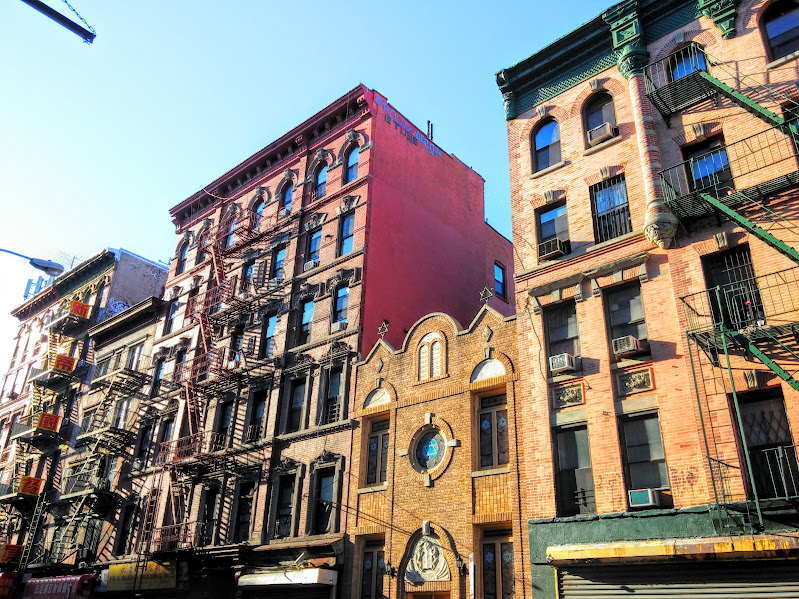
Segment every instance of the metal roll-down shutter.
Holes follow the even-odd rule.
[[[622,566],[571,566],[558,568],[559,599],[590,598],[614,599],[623,597],[629,599],[695,598],[704,599],[799,599],[799,561],[788,560],[742,561],[692,563],[631,564]]]

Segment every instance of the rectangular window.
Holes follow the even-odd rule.
[[[81,433],[85,433],[90,431],[93,427],[94,421],[95,409],[88,409],[83,411],[81,423]],[[12,428],[13,426],[13,419],[12,421]]]
[[[592,472],[587,429],[585,425],[566,428],[556,429],[555,433],[557,465],[557,500],[559,516],[569,516],[584,513],[596,513],[593,477]]]
[[[239,483],[238,504],[235,523],[233,543],[240,543],[248,541],[250,536],[253,503],[255,495],[255,488],[256,484],[253,480]]]
[[[232,401],[218,404],[217,434],[214,439],[211,448],[212,451],[221,450],[228,447],[233,434],[233,425],[234,405]]]
[[[205,491],[205,496],[201,514],[201,520],[200,529],[198,533],[199,546],[209,546],[214,544],[216,535],[217,523],[217,506],[219,495],[219,490],[215,488],[210,488]]]
[[[515,584],[513,550],[513,544],[510,538],[484,538],[481,544],[481,562],[483,589],[483,599],[512,599],[514,595]]]
[[[361,599],[383,599],[383,579],[385,571],[385,562],[383,544],[379,545],[367,545],[363,553],[361,584]]]
[[[134,520],[137,509],[135,504],[124,505],[117,529],[117,536],[114,551],[114,555],[119,556],[128,555],[131,551],[131,545],[134,529]]]
[[[141,360],[144,346],[143,342],[133,346],[129,349],[126,361],[126,369],[131,370],[138,370]]]
[[[267,389],[254,392],[253,397],[250,418],[250,422],[246,434],[245,441],[251,442],[259,439],[263,436],[265,420],[267,397]]]
[[[152,448],[153,436],[153,428],[152,424],[147,424],[142,427],[141,432],[138,453],[137,451],[136,458],[140,460],[143,468],[149,457],[151,446]]]
[[[171,333],[175,327],[175,323],[177,311],[179,305],[177,299],[170,301],[167,316],[164,326],[163,335],[167,335]]]
[[[570,246],[566,203],[538,211],[539,259],[554,258],[570,253]]]
[[[636,284],[617,288],[611,288],[605,295],[610,327],[611,339],[616,339],[631,335],[640,342],[647,339],[647,332],[641,295],[640,284]]]
[[[311,337],[311,326],[313,318],[314,304],[314,300],[306,301],[301,304],[301,320],[298,334],[297,345],[303,345],[309,342]]]
[[[271,356],[274,354],[275,346],[275,338],[277,322],[277,314],[270,314],[265,317],[263,328],[262,339],[259,358],[263,359]]]
[[[293,530],[294,493],[296,478],[294,473],[280,476],[279,481],[278,497],[276,511],[276,515],[275,538],[284,538],[292,536]]]
[[[104,376],[109,373],[110,369],[111,359],[109,358],[103,360],[98,363],[96,367],[94,376],[97,378]]]
[[[509,464],[508,415],[505,394],[488,397],[480,398],[480,408],[478,415],[480,458],[480,468],[490,468]]]
[[[343,399],[343,367],[332,368],[328,371],[326,395],[322,419],[322,424],[327,424],[339,421],[342,417]]]
[[[665,488],[669,486],[666,462],[660,430],[658,414],[648,414],[642,416],[626,417],[621,422],[621,430],[623,441],[623,452],[628,490],[634,490],[652,488]]]
[[[580,355],[579,335],[575,301],[571,300],[547,307],[544,314],[546,325],[548,356],[550,357],[566,353],[576,357]]]
[[[613,239],[631,232],[632,228],[624,174],[608,179],[590,187],[594,226],[595,242],[600,243]]]
[[[389,443],[389,419],[372,423],[371,428],[371,432],[368,440],[367,469],[366,484],[369,485],[385,482],[387,478],[387,467]]]
[[[313,507],[313,523],[312,534],[325,534],[333,531],[334,502],[335,480],[335,468],[325,468],[316,470],[315,490],[315,504]]]
[[[284,270],[284,262],[286,254],[286,247],[282,247],[274,250],[272,254],[272,262],[271,266],[270,279],[285,279]]]
[[[506,293],[505,268],[495,262],[494,267],[494,290],[497,296],[503,299],[506,299]]]
[[[255,261],[251,261],[244,264],[242,268],[240,290],[243,292],[248,292],[252,290],[253,276],[255,272]]]
[[[349,287],[341,287],[336,290],[335,299],[334,322],[347,322],[347,314],[349,294]]]
[[[161,385],[164,373],[165,365],[165,360],[161,358],[155,361],[154,368],[151,385],[151,396],[157,396],[160,392]]]
[[[288,412],[285,433],[295,432],[301,429],[304,415],[306,387],[305,380],[293,381],[291,385],[290,404],[288,407]]]
[[[690,174],[689,179],[691,190],[711,195],[717,199],[728,194],[729,190],[734,190],[734,182],[723,137],[717,136],[703,142],[683,149],[683,154]]]
[[[321,243],[321,229],[318,229],[308,234],[308,245],[306,255],[306,262],[314,261],[318,263],[319,261],[319,254]]]
[[[339,250],[338,254],[342,256],[352,252],[354,239],[354,214],[352,212],[341,218],[339,241]]]

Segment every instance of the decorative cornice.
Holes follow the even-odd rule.
[[[740,0],[698,0],[697,6],[704,16],[713,20],[715,24],[722,33],[723,39],[729,39],[736,36],[735,24],[735,20],[737,16],[737,6]]]

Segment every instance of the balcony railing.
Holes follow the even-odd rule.
[[[759,498],[776,499],[782,499],[786,500],[799,498],[799,466],[797,460],[797,450],[796,445],[786,445],[762,450],[755,450],[751,452],[753,470]]]
[[[70,380],[73,378],[81,365],[77,358],[59,354],[53,360],[46,363],[43,368],[31,368],[30,372],[27,380],[37,386],[47,386]]]
[[[194,547],[195,543],[195,531],[197,527],[197,523],[193,521],[159,527],[154,529],[151,548],[155,551],[160,552],[174,551],[180,549],[188,549]]]
[[[0,498],[7,498],[19,496],[23,496],[34,497],[39,495],[42,491],[44,487],[44,479],[30,476],[21,476],[16,478],[9,482],[4,483],[0,483]]]
[[[741,140],[709,150],[706,154],[692,158],[662,171],[660,175],[667,204],[674,214],[682,220],[702,217],[715,212],[712,206],[701,198],[699,194],[706,194],[718,199],[731,208],[748,203],[750,196],[759,197],[766,193],[775,193],[795,186],[799,181],[795,156],[796,150],[790,138],[778,128],[771,128]]]
[[[65,310],[54,315],[53,319],[46,325],[51,329],[67,334],[72,334],[78,331],[88,323],[92,313],[92,307],[87,304],[73,300]]]
[[[26,415],[18,421],[12,424],[10,435],[11,438],[17,438],[24,435],[29,436],[34,436],[38,434],[54,436],[59,433],[62,417],[54,414],[45,412]]]
[[[160,444],[156,457],[156,464],[169,464],[187,460],[226,449],[230,446],[232,432],[205,431]]]
[[[708,71],[709,62],[702,48],[694,42],[663,58],[648,65],[644,69],[646,91],[648,98],[664,117],[668,117],[682,110],[713,96],[717,91],[716,87],[699,74],[703,71]]]
[[[101,491],[110,492],[112,485],[112,481],[106,477],[96,475],[92,473],[84,473],[66,477],[64,483],[62,497],[90,492],[91,493]]]
[[[759,328],[768,327],[772,330],[776,327],[780,333],[797,326],[799,322],[799,266],[766,275],[750,278],[689,295],[682,298],[688,323],[689,332],[707,331],[722,324],[728,329],[753,333]]]

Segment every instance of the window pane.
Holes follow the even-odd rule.
[[[512,543],[505,542],[500,544],[501,554],[501,570],[502,592],[503,599],[512,599],[514,596],[514,589],[515,585],[513,565],[513,548]]]
[[[550,239],[557,238],[565,239],[568,238],[568,229],[566,204],[553,209],[540,213],[539,220],[539,232],[542,242]]]
[[[479,415],[480,439],[480,464],[481,468],[491,467],[493,464],[493,441],[492,418],[492,413],[484,413]]]
[[[321,241],[321,230],[317,230],[312,233],[309,243],[309,248],[308,261],[312,260],[317,261],[319,260],[319,252]]]
[[[334,471],[331,469],[322,472],[318,475],[317,494],[317,501],[315,517],[315,534],[322,534],[330,531],[331,518],[334,496]]]
[[[335,320],[343,322],[346,322],[348,303],[349,287],[342,287],[337,290],[336,295]]]
[[[369,438],[367,473],[366,484],[373,484],[377,482],[378,468],[378,457],[380,453],[380,435],[374,435]]]
[[[305,397],[305,383],[297,383],[293,385],[290,409],[287,424],[287,432],[293,432],[299,430],[301,426],[301,421]]]
[[[343,255],[350,253],[353,249],[354,229],[354,214],[351,213],[345,217],[342,223],[341,242],[340,254]]]
[[[496,425],[497,447],[497,465],[503,465],[509,463],[508,430],[508,425],[507,410],[500,410],[496,412]]]
[[[497,559],[495,545],[494,543],[483,544],[482,557],[483,583],[484,599],[497,599]]]
[[[418,366],[419,372],[419,380],[424,380],[429,378],[429,345],[423,345],[419,351],[419,362]]]
[[[437,341],[432,343],[431,348],[432,363],[431,366],[431,377],[440,376],[441,372],[441,343]]]

